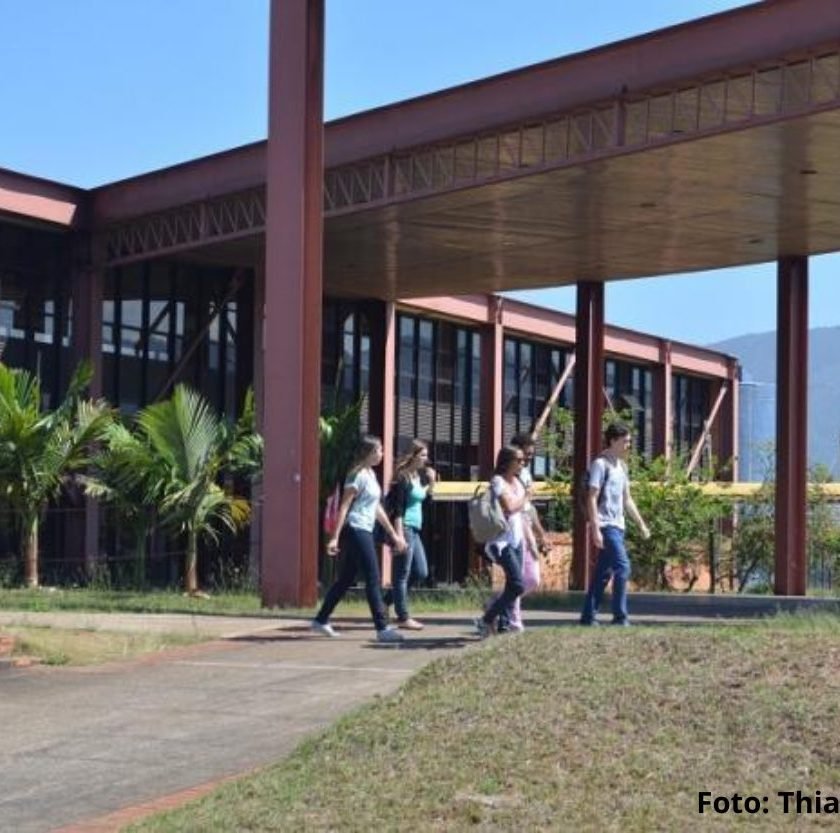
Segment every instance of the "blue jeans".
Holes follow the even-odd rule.
[[[350,526],[345,526],[341,533],[340,540],[341,565],[338,577],[329,589],[315,618],[323,624],[327,623],[334,609],[354,582],[358,571],[361,570],[365,583],[366,594],[373,622],[377,632],[386,628],[387,616],[381,593],[379,567],[372,532],[355,528]]]
[[[628,618],[627,599],[627,583],[631,574],[630,562],[624,545],[624,531],[614,526],[606,526],[601,528],[604,546],[599,552],[595,573],[591,581],[581,616],[581,623],[590,624],[595,620],[602,601],[605,589],[611,577],[613,581],[612,594],[612,603],[613,621],[617,623],[625,622]]]
[[[485,612],[483,618],[486,623],[493,623],[500,616],[504,617],[512,604],[524,591],[524,582],[522,574],[523,553],[521,547],[506,546],[501,552],[496,563],[503,569],[506,579],[504,589],[492,602]]]
[[[408,549],[402,553],[394,553],[392,561],[392,590],[386,591],[384,600],[387,605],[393,602],[397,619],[402,622],[406,621],[409,617],[407,602],[408,586],[425,581],[428,576],[428,567],[427,558],[420,531],[410,526],[405,526],[404,531]]]

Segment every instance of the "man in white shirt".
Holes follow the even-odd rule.
[[[590,464],[587,481],[588,487],[586,504],[587,518],[594,544],[598,551],[598,559],[581,615],[581,625],[598,625],[597,615],[605,589],[611,578],[613,582],[612,595],[613,625],[629,626],[627,603],[627,585],[630,574],[630,563],[624,543],[625,511],[638,526],[644,539],[650,538],[650,533],[630,494],[629,479],[625,462],[631,447],[631,432],[627,426],[617,422],[609,424],[605,433],[606,447]]]

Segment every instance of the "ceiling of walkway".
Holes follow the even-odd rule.
[[[563,285],[582,279],[616,279],[676,273],[770,261],[784,255],[816,254],[840,249],[840,109],[624,154],[490,184],[327,219],[325,232],[325,283],[328,291],[364,296],[403,297]]]

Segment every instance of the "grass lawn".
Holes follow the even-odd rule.
[[[88,665],[130,659],[139,655],[159,652],[168,648],[206,641],[207,637],[183,634],[135,633],[120,633],[83,629],[60,629],[48,627],[14,626],[3,628],[3,632],[13,634],[16,638],[14,656],[26,656],[38,658],[42,663],[50,665]]]
[[[395,695],[359,710],[305,743],[285,762],[223,787],[196,803],[129,828],[133,831],[250,831],[588,831],[673,831],[753,829],[789,831],[797,818],[784,812],[779,790],[840,795],[840,618],[825,616],[784,617],[744,626],[535,629],[521,636],[496,638],[425,667]],[[698,793],[767,797],[767,814],[698,815]],[[798,819],[810,829],[838,829],[840,815],[812,815]]]
[[[37,589],[0,589],[0,610],[51,611],[128,612],[149,613],[179,613],[242,616],[272,616],[283,615],[312,617],[315,608],[300,608],[266,609],[261,606],[260,597],[256,592],[222,592],[209,594],[207,598],[188,597],[177,591],[156,590],[147,592],[80,588],[41,588]],[[411,592],[412,612],[423,613],[478,609],[489,592],[486,586],[477,585],[467,590],[420,590]],[[352,590],[347,599],[342,602],[338,612],[361,613],[368,611],[363,589]],[[573,605],[578,606],[579,602],[575,599]]]

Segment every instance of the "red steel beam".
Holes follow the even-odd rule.
[[[83,359],[91,362],[93,374],[89,388],[91,398],[99,398],[103,394],[102,353],[102,312],[105,274],[103,253],[98,241],[89,233],[75,232],[71,245],[70,290],[73,310],[71,355],[74,368]],[[84,526],[81,532],[84,561],[88,574],[92,574],[99,556],[99,503],[87,496],[84,501]],[[71,529],[76,524],[71,521]]]
[[[840,37],[840,7],[835,0],[775,0],[728,11],[586,51],[340,119],[327,125],[326,159],[328,167],[350,164],[402,149],[441,142],[456,136],[480,134],[503,125],[523,122],[602,101],[614,101],[624,90],[632,94],[648,90],[669,89],[710,77],[772,64],[789,56],[807,52]],[[92,190],[92,214],[97,225],[112,223],[197,200],[258,186],[265,180],[266,143],[257,142]]]
[[[696,442],[685,473],[690,476],[698,464],[703,447],[714,423],[722,403],[728,392],[728,386],[722,383],[719,388],[708,418],[704,421],[702,431]]]
[[[566,364],[562,373],[533,428],[532,433],[532,437],[536,440],[549,417],[552,409],[556,403],[575,366],[575,356],[573,353],[567,360]]]
[[[601,449],[602,437],[601,423],[603,410],[604,366],[604,284],[592,282],[579,282],[577,286],[577,330],[575,354],[574,397],[575,424],[574,441],[574,491],[578,489],[582,476],[595,454]],[[595,553],[586,519],[581,512],[574,511],[573,546],[570,589],[586,590],[594,564]]]
[[[265,425],[264,506],[261,563],[261,592],[263,605],[313,605],[317,598],[318,503],[321,318],[322,293],[323,81],[324,0],[271,0],[269,79],[270,90],[267,189],[264,385]]]
[[[15,215],[28,220],[64,227],[80,227],[85,219],[88,195],[82,190],[51,181],[18,173],[7,169],[0,169],[0,215],[4,214]]]
[[[489,321],[481,328],[481,421],[479,447],[479,466],[481,477],[486,478],[491,475],[495,465],[496,454],[502,446],[503,418],[504,334],[502,320],[504,302],[502,298],[491,296],[488,312]]]
[[[513,123],[610,99],[622,93],[668,87],[742,67],[747,68],[812,48],[840,36],[840,5],[834,0],[778,0],[760,3],[687,22],[608,45],[330,122],[326,162],[328,168],[391,152],[395,148],[435,143],[454,136],[480,133],[506,123]]]
[[[381,478],[384,488],[388,488],[394,474],[394,461],[397,453],[396,444],[396,410],[395,405],[396,383],[396,313],[394,303],[374,301],[367,306],[370,331],[370,361],[369,424],[371,433],[380,436],[383,446],[383,459],[381,465]],[[381,579],[384,585],[391,582],[391,549],[385,545],[382,549],[382,562]]]
[[[575,319],[571,314],[539,307],[505,297],[501,320],[505,331],[515,335],[546,340],[570,346],[575,343]],[[471,295],[467,296],[442,296],[415,298],[398,301],[398,306],[414,311],[480,324],[488,320],[490,306],[494,303],[495,295]],[[605,354],[631,359],[643,364],[657,365],[662,359],[661,347],[662,339],[654,335],[605,324]],[[731,357],[715,351],[676,341],[670,341],[670,355],[673,368],[690,374],[723,379],[729,378]]]
[[[667,340],[662,340],[660,344],[660,353],[659,362],[653,371],[653,456],[664,456],[667,460],[671,457],[673,449],[673,383],[672,360],[672,343]]]
[[[730,362],[730,371],[728,383],[730,394],[724,404],[724,408],[721,420],[717,453],[720,470],[716,477],[738,482],[739,472],[738,466],[739,446],[739,411],[740,387],[739,366],[737,360],[733,358]]]
[[[775,592],[779,595],[805,595],[807,587],[806,513],[807,509],[807,379],[808,357],[808,260],[804,257],[784,257],[778,261],[777,343],[777,392],[775,532],[776,549],[775,560]]]

